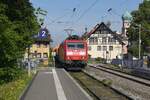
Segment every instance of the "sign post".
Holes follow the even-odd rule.
[[[55,68],[55,60],[56,52],[52,52],[53,62]]]
[[[28,75],[30,78],[31,74],[31,70],[30,61],[28,61]]]
[[[28,75],[30,78],[31,74],[31,70],[30,61],[30,57],[29,59],[30,55],[30,46],[28,46]]]

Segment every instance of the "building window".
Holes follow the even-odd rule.
[[[37,53],[37,58],[41,58],[41,53]]]
[[[43,57],[46,58],[48,58],[48,54],[47,53],[43,53]]]
[[[88,50],[91,51],[92,50],[91,46],[88,46]]]
[[[98,43],[98,38],[96,37],[92,37],[90,38],[89,39],[89,44],[97,45]]]
[[[102,37],[102,43],[106,43],[107,42],[107,38],[106,37]]]
[[[103,46],[103,51],[107,51],[107,46]]]
[[[108,37],[108,43],[112,43],[112,38],[110,37]]]
[[[97,46],[97,51],[101,51],[101,46]]]
[[[113,51],[113,46],[109,46],[109,51]]]
[[[112,40],[113,43],[116,44],[116,37],[113,37]]]

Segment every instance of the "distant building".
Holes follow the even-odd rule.
[[[47,29],[45,28],[43,29],[41,29],[38,35],[36,35],[32,38],[34,38],[34,43],[28,48],[27,49],[25,55],[25,59],[27,60],[29,56],[30,60],[37,60],[41,62],[45,65],[48,65],[48,61],[50,54],[50,47],[51,37]]]
[[[121,35],[117,34],[117,33],[112,31],[109,27],[109,26],[102,22],[101,24],[97,24],[90,32],[86,32],[83,36],[83,38],[87,40],[88,46],[88,54],[92,57],[90,58],[95,58],[99,57],[110,60],[114,59],[118,57],[123,53],[122,48],[122,47],[124,44],[122,41]]]

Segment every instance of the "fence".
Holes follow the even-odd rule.
[[[122,65],[123,67],[132,68],[138,68],[143,67],[143,60],[127,60],[117,59],[113,59],[111,63],[111,64],[118,65]]]

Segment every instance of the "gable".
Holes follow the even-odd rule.
[[[106,35],[109,34],[114,34],[114,32],[108,27],[103,23],[102,23],[96,28],[98,29],[94,30],[96,31],[91,34],[101,34],[105,35],[106,33]]]
[[[111,37],[115,39],[121,43],[123,43],[121,37],[110,29],[111,28],[107,27],[108,26],[103,23],[103,22],[100,24],[96,25],[95,29],[90,32],[87,34],[88,38],[93,37]]]

